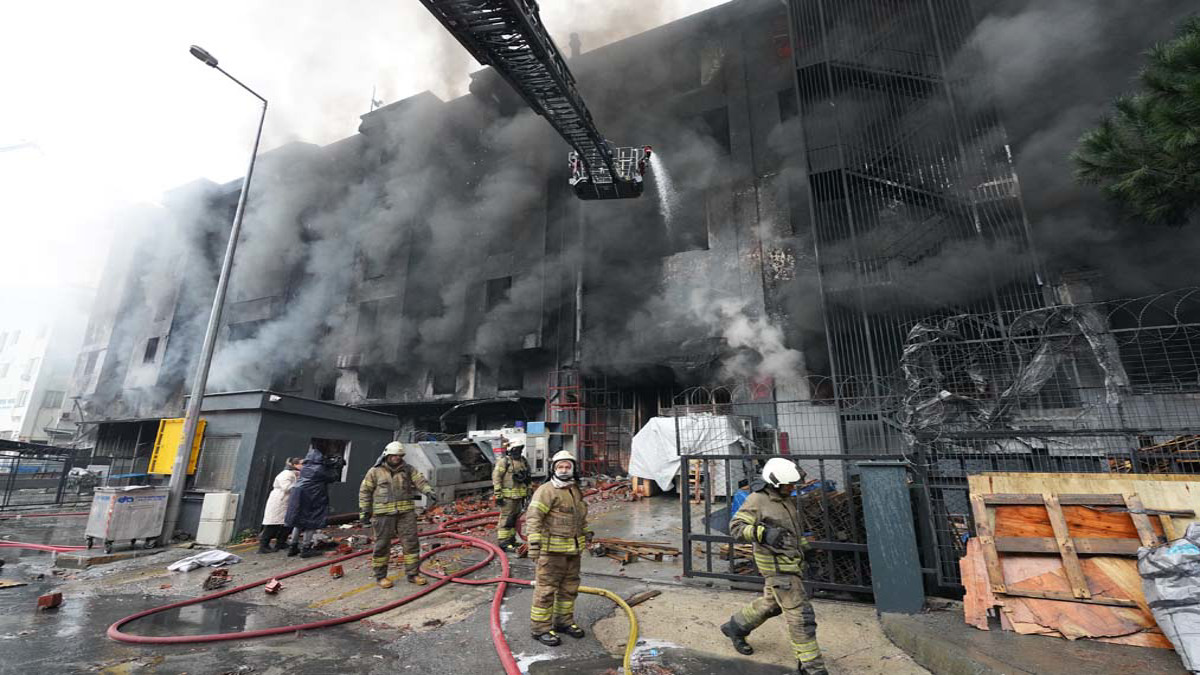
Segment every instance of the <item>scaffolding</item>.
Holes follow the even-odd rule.
[[[612,408],[609,401],[610,393],[602,380],[590,380],[574,369],[566,369],[551,372],[548,382],[546,400],[546,420],[560,424],[562,432],[576,436],[582,471],[588,475],[625,473],[619,433],[609,433],[615,425],[618,429],[622,419],[621,410]]]

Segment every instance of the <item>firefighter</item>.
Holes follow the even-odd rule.
[[[419,491],[428,498],[427,506],[433,506],[436,502],[434,491],[422,474],[404,461],[405,449],[401,443],[394,441],[387,445],[379,461],[368,471],[358,491],[362,524],[373,524],[374,546],[372,563],[375,579],[381,588],[391,588],[394,583],[387,577],[392,538],[399,537],[407,580],[414,585],[425,585],[427,580],[418,573],[419,544],[414,499]]]
[[[517,444],[508,448],[503,456],[498,459],[492,473],[492,478],[495,502],[501,511],[497,525],[497,536],[500,547],[506,550],[513,550],[516,546],[516,525],[518,518],[525,508],[530,490],[531,478],[528,462],[523,458],[524,444]]]
[[[548,646],[561,645],[558,631],[579,639],[586,634],[574,621],[574,605],[580,583],[580,556],[594,535],[587,521],[587,507],[578,483],[577,461],[572,454],[564,450],[552,457],[550,480],[539,487],[532,497],[526,515],[526,536],[529,546],[529,556],[536,566],[534,597],[531,609],[531,631],[535,640]]]
[[[783,458],[772,458],[764,465],[761,478],[751,484],[751,493],[731,521],[731,534],[735,539],[753,544],[755,563],[764,580],[764,592],[762,596],[732,615],[729,621],[720,627],[722,633],[729,638],[737,652],[748,655],[754,651],[745,639],[751,632],[771,617],[783,614],[788,627],[789,638],[798,664],[798,673],[806,675],[828,675],[816,637],[817,627],[814,612],[802,586],[803,558],[810,546],[802,535],[799,513],[792,495],[794,486],[802,481],[803,475],[795,463]]]

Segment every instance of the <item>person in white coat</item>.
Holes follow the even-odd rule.
[[[291,457],[286,460],[285,468],[275,477],[272,490],[266,504],[259,541],[258,552],[263,554],[282,550],[287,544],[286,516],[290,494],[298,479],[302,458]],[[275,540],[274,548],[269,546],[271,539]]]

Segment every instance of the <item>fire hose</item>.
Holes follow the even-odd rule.
[[[48,512],[26,513],[20,513],[0,514],[0,520],[5,519],[16,519],[29,518],[52,517],[86,516],[90,513],[84,510],[83,512]]]
[[[0,549],[7,548],[14,548],[57,553],[70,552],[82,550],[86,547],[82,546],[66,546],[42,544],[0,540]]]
[[[491,606],[490,626],[493,643],[507,675],[520,675],[520,671],[504,636],[500,619],[500,609],[508,584],[534,585],[532,581],[511,578],[508,558],[497,546],[484,540],[457,532],[465,523],[497,516],[499,512],[486,512],[447,521],[438,529],[418,534],[424,537],[436,536],[457,539],[460,543],[439,546],[421,555],[420,563],[444,551],[460,548],[479,548],[488,554],[483,560],[451,574],[421,571],[438,580],[424,589],[379,607],[346,616],[293,625],[239,632],[198,635],[164,636],[144,636],[125,633],[120,629],[125,625],[140,618],[230,595],[267,584],[274,579],[283,579],[368,554],[370,549],[337,557],[274,576],[196,598],[172,603],[142,611],[118,620],[107,629],[109,639],[134,644],[180,644],[213,642],[269,636],[350,623],[394,609],[426,595],[450,583],[461,583],[473,585],[498,584]],[[630,672],[631,656],[637,640],[637,622],[631,608],[617,596],[606,590],[580,586],[581,592],[602,596],[614,601],[626,611],[630,624],[630,633],[623,660],[626,672]],[[501,562],[501,577],[482,580],[460,578],[488,565],[497,557]]]

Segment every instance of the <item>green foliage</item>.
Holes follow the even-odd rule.
[[[1104,194],[1120,203],[1133,214],[1155,223],[1181,224],[1200,207],[1200,15],[1182,22],[1175,38],[1155,46],[1146,53],[1147,63],[1140,74],[1141,92],[1117,98],[1114,114],[1083,135],[1072,157],[1079,181],[1100,186]]]

